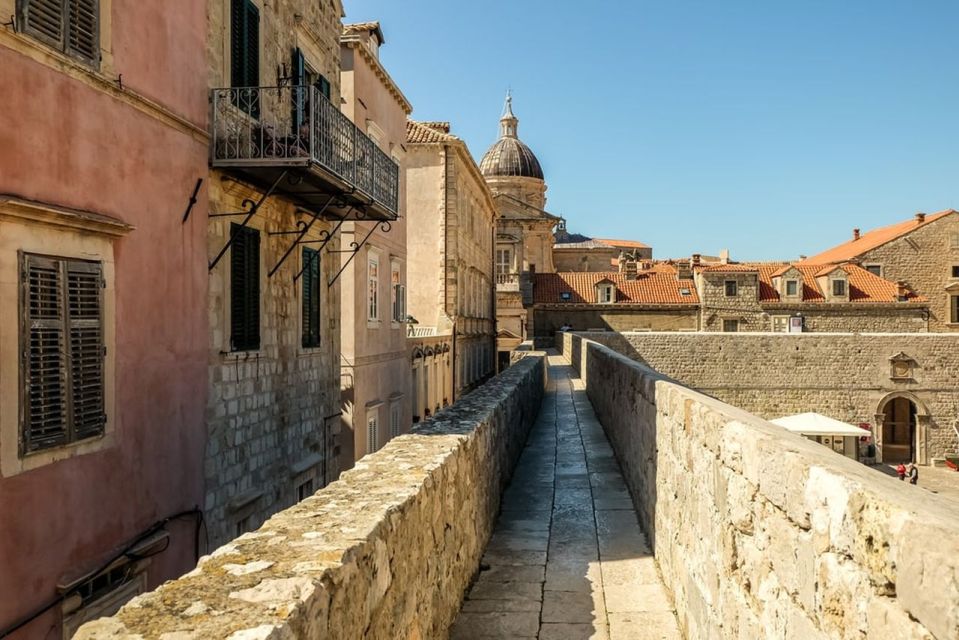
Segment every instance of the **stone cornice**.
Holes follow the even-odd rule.
[[[119,237],[132,231],[135,227],[118,219],[93,212],[33,201],[6,194],[0,194],[0,219],[13,218],[32,222]]]
[[[376,76],[382,81],[392,95],[404,110],[405,115],[411,114],[413,109],[411,104],[379,61],[377,57],[373,55],[365,45],[359,35],[354,34],[340,36],[340,44],[359,52],[361,56],[371,68]]]

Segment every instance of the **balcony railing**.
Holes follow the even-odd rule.
[[[267,167],[282,168],[300,166],[331,176],[374,202],[393,215],[397,214],[399,179],[399,166],[314,86],[283,86],[212,89],[212,132],[211,162],[214,167]]]
[[[517,273],[498,273],[496,275],[497,291],[519,291],[520,283],[520,275]]]

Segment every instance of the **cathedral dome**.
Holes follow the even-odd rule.
[[[485,153],[479,165],[481,172],[484,176],[505,176],[528,177],[543,180],[544,176],[540,163],[529,147],[519,140],[517,134],[518,120],[512,112],[511,105],[511,97],[507,96],[504,114],[500,120],[500,137]]]

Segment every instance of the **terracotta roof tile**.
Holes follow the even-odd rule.
[[[694,305],[700,303],[693,280],[677,280],[674,270],[654,268],[640,272],[635,280],[627,279],[625,274],[617,272],[582,272],[536,273],[533,277],[533,290],[534,302],[539,304],[562,303],[587,303],[592,304],[596,302],[594,287],[603,280],[608,280],[614,283],[617,291],[616,303],[651,304],[671,304]],[[562,293],[570,293],[570,299],[564,301]],[[683,295],[682,290],[688,291],[688,295]]]
[[[407,119],[407,139],[408,143],[421,144],[442,143],[447,142],[459,141],[459,138],[447,132],[440,131],[440,127],[429,125],[436,125],[439,123],[423,123]]]
[[[814,264],[821,265],[846,261],[902,236],[918,228],[929,224],[943,217],[956,212],[953,208],[932,214],[926,215],[923,222],[914,217],[902,222],[872,230],[860,235],[858,239],[852,240],[829,249],[819,254],[803,260],[801,264]]]
[[[617,248],[649,248],[649,245],[638,241],[613,239],[599,238],[592,238],[592,240]]]
[[[708,272],[716,272],[720,273],[729,272],[757,272],[758,268],[755,264],[743,263],[730,263],[728,264],[723,264],[701,265],[698,268],[699,271]]]
[[[892,303],[898,300],[898,284],[877,276],[854,264],[848,263],[827,266],[811,264],[772,264],[767,263],[757,265],[760,283],[760,302],[780,302],[780,296],[773,284],[773,278],[786,272],[790,267],[795,267],[803,276],[803,303],[825,303],[825,297],[818,285],[817,276],[828,274],[840,265],[848,273],[850,302],[855,303]],[[907,296],[907,302],[926,302],[925,298],[910,291]]]

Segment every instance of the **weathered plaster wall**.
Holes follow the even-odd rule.
[[[832,638],[959,638],[959,508],[928,493],[881,474],[737,408],[697,392],[600,345],[571,334],[563,334],[564,350],[586,381],[587,392],[615,450],[686,636],[691,640],[706,638],[790,638],[809,640]]]
[[[446,637],[493,528],[502,493],[539,409],[545,385],[546,366],[542,357],[531,355],[457,404],[366,458],[322,491],[270,519],[259,531],[242,536],[203,560],[195,571],[127,604],[116,616],[87,624],[75,638],[81,640],[108,637],[122,639],[172,637],[212,640],[220,638],[381,639]]]
[[[884,401],[892,394],[908,394],[928,416],[919,416],[920,462],[955,452],[959,446],[953,429],[959,405],[959,388],[955,385],[959,364],[959,339],[949,334],[780,334],[634,333],[596,333],[586,335],[691,387],[767,419],[813,410],[852,424],[868,423],[875,426]],[[892,379],[890,357],[901,352],[915,360],[911,379]]]

